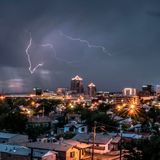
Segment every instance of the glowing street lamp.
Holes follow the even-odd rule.
[[[128,112],[129,115],[136,115],[138,113],[138,109],[135,105],[131,104],[129,107]]]
[[[135,114],[135,110],[134,109],[130,109],[129,111],[129,115],[131,115]]]
[[[124,107],[128,104],[125,103],[124,102],[122,106]]]
[[[31,105],[34,106],[35,104],[34,100],[33,102],[32,100]]]
[[[0,100],[4,101],[3,100],[6,98],[4,96],[0,96]]]
[[[135,109],[135,105],[131,104],[130,108],[133,109]]]
[[[69,103],[69,106],[72,110],[74,107],[75,106],[71,103]]]
[[[122,106],[119,105],[115,108],[119,111],[121,111],[122,107]]]
[[[70,106],[73,110],[74,106],[73,105]]]
[[[31,111],[29,110],[27,112],[29,116],[31,113]]]

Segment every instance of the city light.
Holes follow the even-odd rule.
[[[47,160],[137,160],[144,159],[153,160],[160,159],[160,110],[160,79],[158,69],[160,54],[159,39],[160,9],[160,0],[156,2],[138,1],[121,1],[117,4],[108,0],[80,1],[59,1],[55,0],[41,1],[25,1],[25,3],[17,1],[7,1],[0,0],[0,51],[1,55],[0,62],[1,67],[0,88],[0,160],[8,159],[12,160],[21,159],[34,160],[38,159]]]
[[[121,111],[122,107],[122,106],[119,105],[115,108],[119,111]]]
[[[133,116],[138,115],[139,109],[136,105],[131,104],[128,109],[128,115]]]
[[[135,105],[131,104],[130,108],[133,109],[135,108]]]
[[[0,96],[0,100],[4,100],[5,98],[5,96]]]
[[[33,106],[36,104],[33,100],[31,103],[32,107]]]

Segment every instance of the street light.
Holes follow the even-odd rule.
[[[33,102],[32,100],[31,105],[34,106],[35,104],[34,100]]]
[[[136,109],[134,105],[132,104],[131,104],[128,109],[128,114],[130,115],[134,115],[135,113],[135,109]]]
[[[133,109],[135,109],[135,105],[131,104],[130,108]]]
[[[139,111],[139,109],[136,105],[132,104],[131,104],[128,109],[128,113],[131,117],[133,115],[137,115]]]
[[[2,102],[5,98],[5,96],[0,96],[0,100],[2,100]]]
[[[119,111],[121,111],[122,107],[122,106],[119,105],[115,108]]]

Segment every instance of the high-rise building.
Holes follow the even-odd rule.
[[[96,94],[96,88],[95,84],[91,83],[88,85],[88,94],[90,97],[94,97]]]
[[[123,95],[126,96],[136,96],[137,94],[137,90],[134,88],[124,88],[123,91]]]
[[[79,93],[83,93],[84,91],[83,83],[83,79],[79,76],[78,75],[76,76],[75,77],[71,79],[71,90],[74,91],[79,94]]]
[[[143,85],[142,88],[142,95],[145,96],[150,96],[154,94],[154,90],[152,85]]]
[[[33,88],[33,89],[35,93],[35,95],[40,95],[38,96],[42,95],[43,92],[41,88]]]

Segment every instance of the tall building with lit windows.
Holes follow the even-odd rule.
[[[94,97],[96,94],[96,85],[92,83],[91,82],[88,86],[88,94],[90,97]]]
[[[154,94],[154,90],[152,85],[143,85],[142,88],[142,93],[141,91],[142,96],[153,96]]]
[[[126,96],[136,96],[137,94],[137,90],[134,88],[124,88],[123,91],[123,95]]]
[[[79,76],[78,75],[74,77],[71,79],[71,90],[74,91],[79,94],[84,92],[83,81],[83,79]]]

